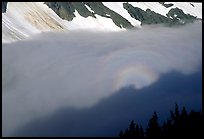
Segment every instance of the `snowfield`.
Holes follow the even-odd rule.
[[[12,41],[21,40],[27,38],[37,33],[52,31],[66,32],[70,30],[76,30],[80,29],[87,30],[109,32],[115,32],[127,30],[124,28],[120,28],[113,23],[112,19],[106,18],[96,14],[96,18],[90,17],[85,18],[79,15],[77,11],[75,11],[75,18],[71,21],[64,20],[59,17],[55,12],[42,2],[20,2],[22,3],[14,2],[9,2],[7,6],[7,12],[2,14],[2,42],[5,43],[14,42]],[[186,13],[188,13],[198,17],[198,18],[202,18],[202,3],[198,3],[180,2],[170,2],[175,5],[171,7],[167,8],[163,6],[157,2],[130,2],[133,6],[138,7],[144,10],[148,8],[155,12],[165,16],[171,8],[177,7],[182,9]],[[123,8],[123,2],[102,2],[105,6],[114,11],[129,21],[134,27],[140,28],[141,22],[131,17],[129,13]],[[87,8],[91,11],[90,7],[86,5]],[[191,5],[193,3],[194,7]]]

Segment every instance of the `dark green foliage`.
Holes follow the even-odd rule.
[[[109,18],[111,18],[116,25],[121,28],[123,27],[124,28],[133,28],[133,24],[132,26],[131,23],[127,20],[115,12],[110,9],[104,5],[103,4],[102,2],[83,2],[86,4],[96,13],[94,14],[97,14],[104,17]]]
[[[153,116],[150,118],[149,123],[146,129],[146,130],[145,134],[141,125],[140,129],[138,124],[135,125],[134,121],[131,121],[131,123],[128,130],[127,128],[124,133],[121,129],[120,133],[120,137],[133,137],[139,139],[148,138],[152,139],[165,138],[202,138],[203,134],[203,114],[202,112],[196,112],[192,110],[189,114],[187,112],[185,107],[183,107],[181,113],[177,104],[175,106],[174,112],[170,110],[170,116],[168,120],[164,122],[162,126],[160,128],[158,121],[158,117],[156,112],[154,112]]]
[[[137,20],[141,21],[141,25],[146,24],[156,24],[167,23],[171,22],[171,19],[166,17],[154,12],[155,11],[150,11],[152,10],[148,9],[145,11],[137,7],[133,7],[131,4],[125,3],[124,2],[123,6],[128,12],[131,16],[132,17],[136,19]]]
[[[165,4],[165,2],[158,2],[161,4],[165,7],[168,8],[174,5],[172,4]]]
[[[72,2],[45,2],[46,5],[50,8],[59,16],[63,19],[65,19],[69,21],[70,21],[75,17],[74,13],[75,9],[73,5],[72,6]]]
[[[189,4],[194,7],[196,7],[191,3]]]
[[[97,14],[101,16],[109,18],[107,17],[110,17],[105,14],[108,14],[106,7],[101,3],[103,2],[83,2],[90,7],[92,11],[93,10],[95,13],[96,14]]]
[[[137,20],[141,21],[141,25],[148,24],[164,24],[168,26],[182,25],[186,23],[194,22],[195,19],[196,21],[196,17],[193,16],[189,14],[185,14],[181,9],[177,8],[173,8],[168,12],[167,17],[164,16],[154,12],[149,9],[148,9],[145,11],[137,7],[133,7],[132,5],[128,3],[124,3],[123,6],[128,12],[131,16]],[[173,5],[167,5],[162,2],[160,2],[161,4],[167,6],[165,7],[172,6]]]
[[[118,27],[123,28],[130,29],[134,27],[129,21],[117,13],[107,7],[101,2],[45,2],[48,6],[49,7],[54,10],[55,13],[63,19],[70,21],[76,16],[74,14],[75,10],[82,16],[86,18],[90,16],[96,18],[96,14],[101,16],[104,17],[112,19],[112,20]],[[141,25],[148,24],[164,24],[168,26],[182,25],[186,23],[194,22],[195,19],[197,18],[189,14],[185,14],[181,9],[177,8],[173,8],[168,12],[167,17],[166,17],[148,9],[145,11],[137,7],[133,7],[131,4],[127,3],[123,3],[123,8],[127,10],[130,15],[137,20],[141,21]],[[166,4],[163,2],[159,2],[166,7],[169,7],[173,5],[171,4]],[[90,7],[92,11],[88,10],[85,5],[89,6]],[[3,10],[3,4],[2,6],[2,12]]]
[[[177,8],[173,8],[168,12],[167,16],[173,18],[174,22],[176,21],[180,23],[184,22],[183,23],[183,24],[186,23],[190,23],[194,21],[195,19],[196,21],[196,17],[189,14],[185,14],[181,9]]]
[[[104,17],[112,19],[113,21],[118,27],[123,28],[130,29],[135,27],[127,20],[117,13],[113,11],[107,7],[101,2],[45,2],[46,5],[54,11],[57,15],[63,19],[70,21],[76,16],[74,14],[75,10],[82,16],[86,18],[89,16],[96,18],[95,14],[97,14]],[[127,3],[123,3],[123,7],[127,10],[130,15],[137,20],[141,21],[141,25],[148,24],[164,24],[168,26],[182,25],[188,23],[194,22],[197,18],[196,17],[189,14],[185,14],[181,9],[177,8],[173,8],[168,12],[167,17],[166,17],[148,9],[145,11],[137,7],[133,7],[131,4]],[[7,11],[6,10],[7,6],[7,2],[2,2],[2,13]],[[165,4],[165,2],[160,2],[163,6],[167,7],[167,8],[172,6],[174,4]],[[94,12],[90,11],[86,8],[85,4],[89,6]],[[195,5],[190,4],[193,6]]]
[[[80,15],[86,18],[86,17],[90,16],[95,17],[93,12],[89,11],[85,6],[83,2],[72,2],[73,7],[77,10]]]
[[[45,2],[48,6],[49,7],[55,11],[55,13],[63,19],[70,21],[75,17],[74,12],[75,10],[82,16],[86,18],[86,17],[90,16],[95,17],[95,14],[108,18],[111,18],[116,25],[121,28],[133,28],[133,25],[127,20],[115,12],[111,10],[107,7],[102,4],[102,2]],[[85,4],[91,8],[94,12],[89,11],[86,7]]]

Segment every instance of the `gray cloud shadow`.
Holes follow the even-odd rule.
[[[158,111],[159,120],[161,121],[166,119],[169,115],[169,110],[174,108],[175,103],[177,103],[181,106],[186,106],[188,110],[193,109],[200,110],[202,105],[202,72],[200,71],[194,74],[188,75],[181,74],[177,72],[172,71],[172,72],[162,75],[160,79],[155,83],[143,89],[137,90],[132,86],[122,88],[118,91],[114,93],[110,96],[101,100],[95,105],[89,108],[77,109],[69,107],[65,107],[58,110],[53,114],[45,117],[33,120],[28,124],[23,126],[14,133],[13,136],[117,136],[119,131],[127,127],[132,119],[140,124],[146,126],[147,122],[154,111]]]

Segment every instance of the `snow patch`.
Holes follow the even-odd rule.
[[[66,22],[66,24],[69,28],[71,30],[76,30],[80,29],[96,31],[119,31],[124,30],[126,29],[122,29],[115,25],[113,21],[111,20],[113,19],[106,18],[99,15],[95,15],[96,17],[97,18],[90,17],[90,16],[86,18],[82,17],[75,9],[74,15],[77,16],[70,22]]]
[[[140,21],[135,19],[136,18],[132,18],[128,12],[123,7],[123,2],[113,2],[115,3],[111,2],[102,2],[105,6],[114,11],[120,15],[124,18],[128,20],[132,25],[136,27],[140,27],[141,23]]]

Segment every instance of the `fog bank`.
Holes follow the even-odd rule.
[[[67,33],[45,33],[35,36],[31,39],[21,41],[9,44],[3,44],[2,49],[2,105],[3,135],[9,135],[21,126],[35,118],[51,114],[58,109],[64,107],[83,108],[90,107],[97,103],[100,99],[107,97],[121,88],[132,84],[137,89],[142,89],[156,82],[160,76],[171,71],[175,71],[187,75],[192,74],[201,69],[202,64],[202,25],[199,23],[195,24],[189,24],[182,27],[173,28],[169,28],[157,26],[149,26],[138,30],[118,32],[114,33],[78,31],[71,31]]]

